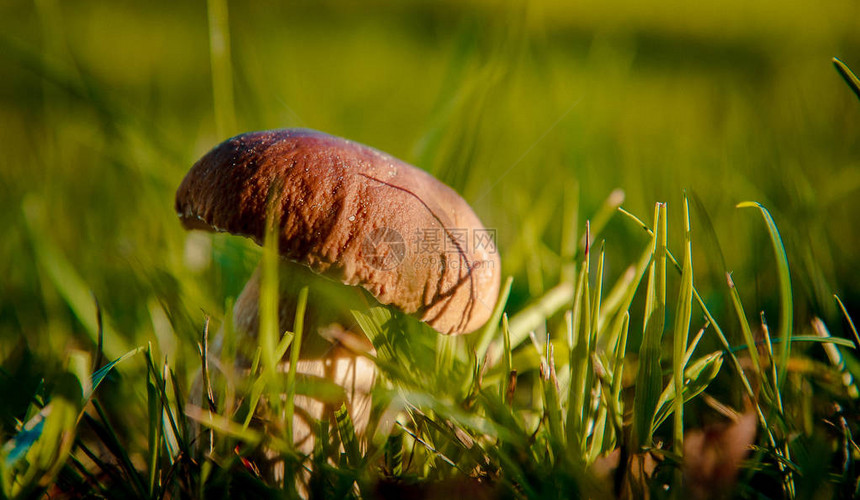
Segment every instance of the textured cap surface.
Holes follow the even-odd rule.
[[[261,245],[265,236],[267,199],[274,199],[273,208],[279,221],[279,249],[283,257],[307,266],[316,272],[349,285],[362,286],[382,303],[391,305],[427,323],[442,334],[470,333],[489,320],[500,286],[500,263],[493,232],[486,230],[469,206],[456,192],[427,173],[382,152],[351,141],[310,130],[286,129],[242,134],[216,146],[193,166],[176,193],[176,211],[186,227],[219,231],[248,236]]]

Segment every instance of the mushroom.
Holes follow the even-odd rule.
[[[329,377],[346,388],[347,402],[359,431],[366,424],[374,364],[347,346],[349,338],[367,339],[348,335],[354,327],[349,308],[363,307],[373,299],[422,320],[442,334],[461,334],[476,330],[490,318],[500,287],[500,263],[493,236],[459,195],[426,172],[370,147],[312,130],[286,129],[243,134],[224,141],[200,159],[189,171],[176,193],[176,210],[185,228],[228,232],[248,237],[262,245],[265,237],[267,210],[274,210],[279,251],[281,256],[279,320],[281,331],[292,329],[296,291],[310,283],[307,331],[315,332],[302,347],[297,372]],[[258,333],[259,268],[239,295],[234,310],[234,326],[239,334],[253,339]],[[295,404],[313,418],[322,417],[322,403],[297,399]],[[294,440],[302,440],[312,427],[295,425]]]

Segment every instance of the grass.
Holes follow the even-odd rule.
[[[860,275],[855,255],[858,173],[857,38],[849,5],[724,3],[719,13],[688,5],[644,11],[633,3],[564,5],[551,1],[494,8],[480,1],[437,6],[420,2],[358,10],[334,1],[315,5],[240,4],[217,0],[199,5],[64,4],[44,0],[0,6],[0,58],[6,75],[0,85],[0,142],[6,145],[0,173],[0,273],[0,496],[283,497],[307,492],[326,497],[476,496],[509,498],[721,495],[748,498],[854,497],[858,492],[856,328]],[[277,332],[275,314],[278,274],[273,252],[225,235],[188,235],[174,220],[172,194],[192,162],[222,138],[240,131],[285,126],[308,126],[370,144],[425,168],[463,194],[488,226],[497,229],[506,281],[493,320],[469,337],[441,338],[424,325],[379,306],[353,312],[357,324],[374,344],[379,374],[367,431],[359,433],[346,407],[317,422],[314,450],[306,457],[289,440],[295,393],[335,402],[343,390],[328,382],[273,371],[278,355],[290,356],[311,331]],[[232,331],[231,304],[260,260],[264,267],[261,340],[251,345]],[[287,479],[272,478],[266,471],[267,453],[283,461]],[[247,375],[233,368],[242,353],[254,362]]]
[[[743,497],[762,488],[776,496],[797,497],[806,482],[822,480],[803,474],[803,463],[792,459],[792,448],[802,449],[798,419],[787,408],[818,406],[822,397],[839,407],[838,414],[850,416],[857,402],[857,391],[839,348],[854,348],[852,342],[831,337],[821,325],[820,336],[803,338],[830,349],[832,363],[803,374],[797,365],[817,363],[804,355],[787,355],[790,336],[769,337],[764,323],[758,341],[714,351],[700,349],[702,339],[722,329],[700,301],[696,304],[708,322],[687,346],[694,295],[690,225],[685,232],[685,257],[680,264],[666,248],[667,204],[656,204],[653,229],[636,219],[652,236],[632,274],[623,276],[606,298],[603,290],[604,248],[595,255],[590,246],[584,247],[571,301],[543,307],[545,322],[561,309],[567,311],[558,335],[515,335],[511,328],[535,313],[529,307],[507,321],[503,299],[488,330],[501,318],[501,338],[494,334],[485,358],[476,355],[482,336],[443,338],[419,322],[378,305],[353,314],[376,348],[381,377],[374,391],[374,405],[366,435],[357,435],[346,406],[320,422],[314,450],[309,457],[297,452],[290,441],[296,374],[293,368],[284,382],[273,375],[268,361],[260,364],[234,388],[227,376],[202,371],[211,398],[208,409],[187,406],[186,392],[169,362],[156,364],[152,349],[135,349],[88,375],[92,360],[81,350],[69,353],[68,367],[46,396],[33,399],[22,430],[4,446],[3,494],[19,498],[46,491],[159,498],[164,496],[285,495],[389,497],[415,490],[441,494],[447,488],[464,488],[482,495],[528,498],[629,495],[684,496],[700,484],[719,483]],[[713,453],[714,449],[689,449],[683,438],[692,430],[683,417],[685,409],[714,418],[733,404],[709,395],[727,357],[733,362],[724,376],[747,388],[739,412],[755,412],[760,425],[759,438],[729,442],[730,447],[759,450],[732,470],[702,474],[691,466],[696,453]],[[98,400],[88,401],[110,372],[134,357],[144,358],[148,429],[146,465],[136,462]],[[843,463],[841,477],[833,469],[826,481],[832,492],[856,493],[857,479],[852,464],[855,445],[845,416],[841,435],[830,435],[832,459]],[[626,362],[632,300],[637,293],[645,293],[643,337],[634,363]],[[666,341],[667,278],[674,263],[681,274],[673,342]],[[260,475],[259,451],[266,449],[285,462],[286,480]],[[251,396],[259,386],[267,396],[269,429],[248,425],[260,398]],[[771,232],[776,256],[784,256],[780,237],[767,210],[757,204],[741,204],[759,208]],[[785,379],[822,385],[820,394],[779,382]],[[325,399],[325,390],[309,380],[301,392]],[[750,327],[737,298],[738,321],[746,332]],[[235,357],[221,355],[219,366],[235,365]],[[85,422],[94,435],[74,437]],[[662,358],[668,355],[672,369],[664,373]],[[781,356],[775,356],[772,343],[779,343]],[[812,418],[833,419],[832,411]],[[310,472],[299,486],[292,480]],[[292,345],[302,337],[297,325]],[[731,482],[738,472],[742,478],[736,487]],[[288,395],[281,409],[279,393]]]

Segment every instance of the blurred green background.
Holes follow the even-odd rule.
[[[557,283],[565,260],[559,246],[575,207],[578,233],[616,187],[627,193],[623,206],[649,222],[655,201],[669,202],[672,248],[679,251],[682,190],[686,188],[702,203],[693,220],[696,284],[719,312],[725,284],[718,248],[705,231],[707,214],[751,316],[763,309],[776,322],[776,276],[772,249],[759,214],[733,208],[738,201],[757,200],[771,210],[787,244],[793,275],[798,329],[806,329],[812,316],[821,314],[838,333],[841,324],[831,296],[838,292],[853,313],[860,307],[860,272],[854,254],[860,240],[857,218],[860,205],[860,104],[830,65],[833,55],[860,69],[860,4],[849,0],[688,2],[588,1],[229,2],[8,0],[0,4],[0,277],[0,360],[6,373],[49,374],[59,368],[68,348],[94,349],[96,297],[105,316],[107,356],[151,341],[157,351],[193,371],[194,347],[207,313],[217,322],[256,264],[260,252],[246,241],[221,235],[188,235],[173,213],[174,190],[195,160],[222,139],[244,131],[283,127],[310,127],[374,146],[432,172],[464,195],[488,227],[497,228],[505,275],[516,278],[508,310],[513,312]],[[614,280],[642,252],[648,237],[632,221],[616,214],[605,229],[608,279]],[[26,387],[11,391],[26,398]]]

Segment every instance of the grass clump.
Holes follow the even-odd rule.
[[[512,282],[508,279],[492,321],[482,331],[467,337],[441,337],[425,325],[380,305],[352,312],[374,347],[378,373],[367,430],[358,435],[346,405],[315,422],[313,452],[301,453],[291,443],[294,393],[326,400],[327,386],[297,378],[295,371],[275,376],[259,356],[248,374],[230,379],[236,355],[224,350],[215,364],[201,362],[205,406],[188,405],[189,387],[181,382],[168,359],[157,363],[152,349],[135,349],[87,376],[88,355],[72,352],[67,371],[35,397],[17,432],[3,445],[3,495],[18,499],[45,492],[146,498],[220,496],[287,496],[388,498],[417,493],[431,497],[470,493],[481,497],[552,498],[757,496],[804,497],[812,480],[834,493],[853,494],[857,487],[851,414],[858,402],[851,342],[830,336],[821,320],[810,326],[815,335],[793,334],[788,264],[776,226],[765,207],[747,202],[739,206],[758,208],[765,220],[783,282],[779,334],[772,337],[766,323],[751,327],[730,274],[726,286],[735,305],[742,343],[730,343],[694,285],[691,214],[684,198],[683,259],[679,262],[669,250],[667,204],[657,203],[651,226],[626,212],[650,237],[639,259],[609,287],[605,283],[605,242],[596,251],[588,224],[569,277],[508,319],[506,302]],[[144,357],[147,424],[145,456],[136,455],[92,394],[119,361]],[[834,465],[824,483],[800,473],[823,456]],[[805,350],[785,346],[811,341],[826,348],[830,364],[818,361]],[[285,333],[285,347],[273,351],[292,358],[301,336],[300,320],[295,331]],[[199,351],[206,361],[209,325],[207,320]],[[668,301],[670,282],[677,285],[677,301]],[[693,317],[704,326],[690,336]],[[274,462],[284,469],[275,475],[268,469]],[[630,318],[642,318],[639,335]]]

